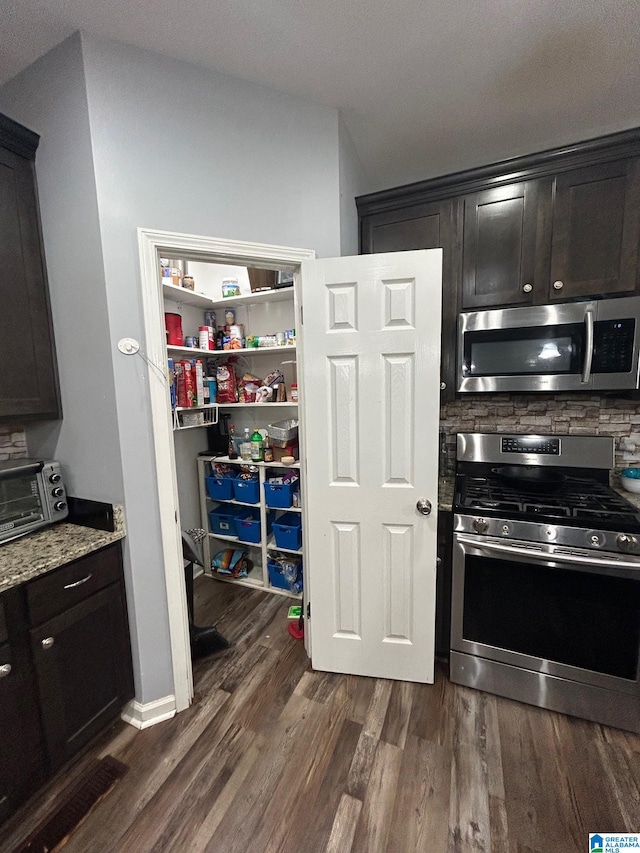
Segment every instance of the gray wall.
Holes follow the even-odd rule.
[[[9,114],[40,131],[44,138],[59,136],[57,108],[68,100],[65,86],[81,95],[86,80],[89,132],[85,105],[67,120],[66,154],[56,142],[54,156],[40,160],[37,174],[51,194],[42,211],[52,281],[67,277],[79,252],[91,262],[82,268],[85,275],[99,271],[97,292],[73,310],[79,323],[85,316],[102,324],[99,358],[109,381],[88,385],[78,405],[67,407],[56,445],[70,447],[69,463],[74,465],[73,443],[90,443],[112,475],[110,500],[124,499],[128,529],[126,563],[129,603],[133,618],[137,700],[146,703],[172,692],[167,610],[147,385],[147,366],[141,358],[120,355],[115,345],[122,336],[138,338],[145,352],[136,228],[143,227],[315,249],[320,257],[340,254],[340,197],[338,118],[336,111],[154,54],[82,34],[50,53],[0,92],[0,102]],[[89,216],[87,226],[74,235],[72,229],[59,230],[55,219],[76,204]],[[70,334],[66,298],[53,286],[54,322],[58,339]],[[79,358],[73,345],[59,352],[66,398],[76,399],[66,362]],[[76,476],[86,495],[95,465],[91,457],[78,459]],[[87,417],[105,421],[98,435],[109,432],[106,447],[87,432]],[[71,178],[58,167],[62,156],[70,161]],[[105,385],[112,395],[105,401]],[[49,75],[60,85],[48,84]]]
[[[373,186],[370,182],[357,153],[350,135],[341,117],[339,123],[339,170],[340,192],[340,222],[341,256],[358,255],[359,243],[357,212],[354,197],[373,191]]]
[[[0,110],[43,136],[36,155],[36,169],[61,387],[64,422],[48,422],[26,428],[30,454],[60,459],[63,464],[70,494],[113,502],[122,502],[123,492],[109,326],[83,64],[77,33],[0,89]]]

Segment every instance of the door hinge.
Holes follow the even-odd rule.
[[[310,619],[311,615],[311,606],[309,601],[307,604],[306,612],[306,616],[307,620]]]

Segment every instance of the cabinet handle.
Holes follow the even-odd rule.
[[[55,641],[53,637],[47,637],[41,641],[41,644],[42,648],[46,650],[49,649],[53,646]]]
[[[563,287],[563,282],[559,280],[553,282],[553,288],[557,290],[561,290]]]
[[[71,589],[79,586],[85,583],[92,577],[92,573],[89,573],[87,576],[75,582],[68,584],[63,587],[65,589]]]
[[[534,286],[530,283],[525,283],[523,286],[523,291],[524,293],[528,293],[532,292]]]
[[[2,678],[8,676],[11,672],[12,668],[11,664],[6,664],[0,665],[0,678]]]
[[[447,387],[447,383],[445,381],[441,381],[440,384],[440,390],[446,390]]]

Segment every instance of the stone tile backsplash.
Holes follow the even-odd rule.
[[[640,465],[640,402],[594,395],[578,395],[573,393],[545,398],[501,394],[491,395],[468,395],[442,406],[440,416],[440,427],[447,435],[447,447],[450,461],[455,459],[455,432],[512,432],[516,434],[533,433],[547,434],[612,435],[615,441],[615,469]]]
[[[0,424],[0,461],[17,458],[22,458],[27,456],[27,446],[25,433],[23,428],[15,425],[4,425]]]

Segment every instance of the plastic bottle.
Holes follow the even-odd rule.
[[[298,401],[298,388],[297,383],[292,383],[290,389],[290,396],[291,402],[293,402],[297,403]]]
[[[235,440],[235,429],[234,424],[229,424],[229,435],[228,454],[228,458],[233,460],[238,458],[238,454],[236,449]]]
[[[245,461],[250,461],[252,458],[252,442],[251,432],[249,428],[244,428],[244,435],[240,447],[240,452],[241,458]]]
[[[251,438],[251,460],[254,462],[260,462],[264,460],[264,451],[262,435],[256,427]]]

